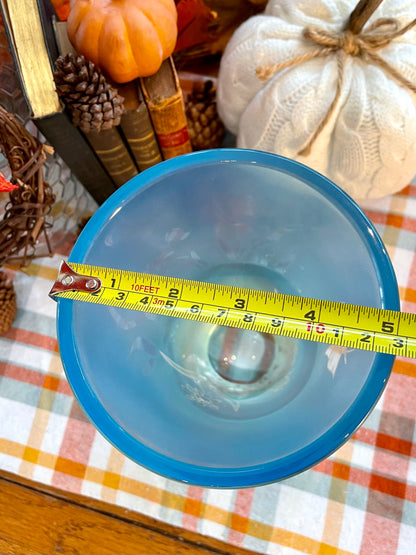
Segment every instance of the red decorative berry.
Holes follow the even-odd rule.
[[[18,189],[18,186],[11,183],[0,173],[0,192],[9,192],[15,189]]]

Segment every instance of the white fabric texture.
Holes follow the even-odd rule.
[[[230,39],[221,60],[218,81],[217,101],[219,114],[228,129],[237,136],[237,146],[276,153],[298,161],[325,175],[358,201],[368,198],[378,198],[396,192],[408,184],[416,173],[416,95],[376,65],[342,52],[345,57],[342,90],[330,119],[313,144],[310,154],[306,156],[297,154],[307,143],[327,113],[335,96],[338,78],[337,54],[333,53],[280,70],[263,82],[256,75],[256,68],[286,62],[316,49],[317,45],[303,38],[303,29],[313,27],[341,34],[355,4],[348,0],[270,0],[263,14],[251,17],[238,28]],[[377,51],[379,55],[409,81],[416,83],[416,26]],[[395,18],[401,28],[416,18],[416,6],[414,0],[384,0],[371,16],[363,30],[380,18]]]

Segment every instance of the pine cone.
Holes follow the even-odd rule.
[[[198,150],[214,148],[220,147],[224,136],[224,126],[217,113],[216,100],[216,88],[213,81],[209,80],[204,82],[196,82],[191,93],[185,102],[188,130],[193,150]]]
[[[117,90],[109,84],[99,68],[92,62],[86,60],[84,56],[70,53],[65,56],[59,56],[55,63],[54,78],[59,96],[71,112],[73,123],[86,133],[108,129],[119,124],[124,108],[123,104],[124,98],[118,94]]]
[[[0,335],[5,334],[11,327],[15,318],[17,309],[16,300],[16,296],[13,283],[10,279],[8,279],[4,272],[0,271]]]

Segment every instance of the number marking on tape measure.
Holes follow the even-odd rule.
[[[100,267],[77,263],[62,262],[57,279],[50,293],[51,298],[58,297],[188,319],[208,323],[253,330],[262,333],[276,334],[346,347],[416,358],[416,314],[387,310],[249,289],[236,286],[208,283],[184,279]]]

